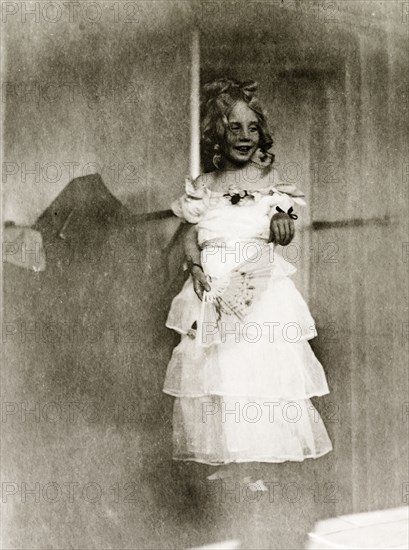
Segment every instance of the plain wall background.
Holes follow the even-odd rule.
[[[177,187],[182,190],[185,175],[189,172],[189,33],[186,27],[192,9],[188,2],[155,2],[139,3],[135,15],[131,4],[99,3],[100,11],[92,7],[76,15],[66,7],[59,3],[60,12],[49,3],[31,2],[16,3],[19,12],[6,18],[4,46],[6,61],[4,67],[3,100],[6,104],[4,126],[4,162],[11,163],[3,177],[5,201],[5,219],[30,226],[73,177],[99,172],[110,190],[136,213],[166,208]],[[26,14],[30,9],[35,10],[33,15]]]

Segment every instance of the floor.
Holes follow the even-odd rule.
[[[328,504],[315,502],[310,483],[318,479],[319,461],[310,461],[303,464],[259,465],[244,465],[234,469],[232,480],[208,482],[207,477],[215,469],[204,465],[178,463],[171,460],[170,432],[167,426],[161,430],[141,429],[141,425],[116,426],[107,420],[91,423],[78,417],[74,422],[37,422],[32,418],[23,423],[17,416],[8,418],[6,430],[14,435],[13,462],[3,472],[3,495],[2,516],[4,549],[60,549],[115,550],[192,548],[232,539],[240,542],[240,548],[299,549],[305,546],[308,533],[319,518],[326,517]],[[268,492],[254,492],[251,481],[246,480],[251,476],[253,482],[261,477],[275,489]],[[298,499],[293,491],[295,486],[304,494]]]

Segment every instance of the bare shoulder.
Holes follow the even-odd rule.
[[[195,182],[198,186],[203,186],[209,189],[210,190],[214,190],[217,178],[217,172],[209,172],[207,173],[200,174],[196,179]]]

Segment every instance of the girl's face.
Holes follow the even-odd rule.
[[[258,146],[260,138],[259,134],[257,117],[254,111],[252,111],[244,101],[238,101],[233,107],[228,118],[228,124],[225,135],[224,154],[231,163],[235,165],[243,165],[249,161],[256,150]]]

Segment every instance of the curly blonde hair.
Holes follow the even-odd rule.
[[[215,146],[224,140],[228,122],[228,114],[237,101],[243,101],[253,110],[257,117],[260,141],[259,148],[262,154],[261,161],[270,160],[269,164],[273,164],[274,156],[269,150],[273,144],[273,140],[267,125],[265,113],[256,94],[258,86],[255,81],[240,81],[228,78],[222,78],[205,84],[202,89],[201,108],[201,148],[202,160],[205,172],[215,170],[212,161],[215,151]]]

